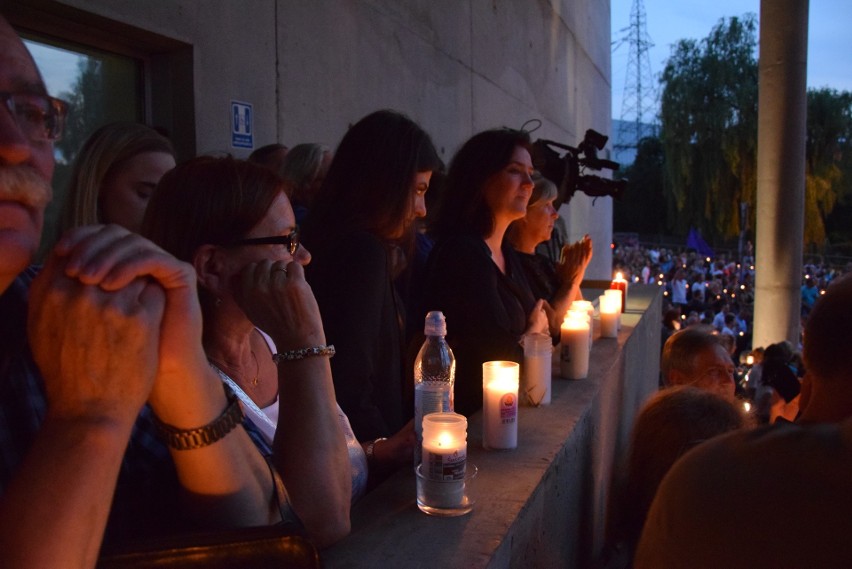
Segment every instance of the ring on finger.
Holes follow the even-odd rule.
[[[283,272],[285,275],[286,277],[287,273],[287,269],[283,267],[279,267],[272,270],[273,274],[275,272]]]

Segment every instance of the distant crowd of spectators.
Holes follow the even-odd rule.
[[[723,340],[729,345],[732,357],[751,348],[751,337],[754,299],[755,261],[752,243],[748,243],[740,259],[728,254],[703,255],[690,248],[668,248],[641,244],[635,239],[613,244],[613,270],[623,272],[630,282],[651,284],[655,283],[664,288],[663,325],[663,342],[673,333],[679,329],[698,324],[710,325],[721,335],[730,337]],[[809,260],[803,265],[802,282],[802,325],[817,298],[822,294],[832,281],[844,273],[852,271],[852,261],[844,266],[830,266],[818,260]]]

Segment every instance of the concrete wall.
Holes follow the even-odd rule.
[[[630,288],[627,313],[622,316],[623,327],[617,339],[600,339],[597,320],[588,377],[578,380],[559,379],[558,352],[554,358],[551,405],[519,408],[517,449],[505,451],[485,450],[482,445],[482,413],[477,412],[468,419],[467,460],[479,469],[469,493],[476,502],[471,514],[456,518],[437,518],[425,515],[416,506],[414,473],[403,468],[355,504],[352,510],[352,532],[348,537],[321,553],[327,569],[418,567],[510,569],[565,569],[597,567],[604,541],[605,522],[612,478],[624,459],[634,418],[642,404],[657,388],[659,370],[661,289],[654,285],[637,285]],[[587,290],[589,297],[601,291]]]
[[[246,0],[61,0],[61,4],[190,44],[193,48],[195,135],[197,152],[226,151],[246,157],[250,150],[230,148],[230,100],[251,102],[255,116],[255,147],[277,141],[290,145],[313,140],[335,146],[349,125],[376,108],[391,107],[409,114],[430,132],[443,158],[448,162],[456,148],[474,132],[499,125],[519,128],[530,118],[542,121],[534,135],[576,145],[588,127],[609,134],[611,127],[610,42],[610,8],[608,0]],[[593,207],[587,196],[579,194],[563,212],[574,240],[589,232],[597,245],[588,278],[606,278],[610,275],[611,198],[600,199]]]

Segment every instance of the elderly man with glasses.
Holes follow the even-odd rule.
[[[734,378],[735,368],[733,362],[717,336],[711,333],[709,329],[700,327],[691,327],[677,332],[668,338],[664,346],[661,361],[661,370],[665,386],[689,385],[728,397],[734,397],[736,387]]]
[[[241,407],[227,397],[217,377],[207,365],[200,343],[201,325],[193,270],[142,238],[117,227],[83,227],[65,236],[40,272],[28,267],[38,247],[53,170],[53,141],[60,135],[67,105],[49,96],[32,58],[10,25],[0,16],[0,314],[0,555],[3,567],[92,567],[95,563],[111,506],[110,531],[169,526],[176,519],[190,519],[213,527],[263,525],[279,519],[272,475],[240,424]]]

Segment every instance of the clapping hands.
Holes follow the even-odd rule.
[[[561,281],[564,286],[578,285],[582,281],[587,267],[592,257],[592,241],[587,233],[582,239],[574,243],[564,245],[562,249],[560,261],[556,264],[556,269]]]

